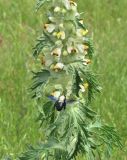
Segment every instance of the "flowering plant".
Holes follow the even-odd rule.
[[[39,72],[33,72],[33,84],[31,88],[33,93],[32,97],[38,100],[39,115],[38,118],[44,131],[46,139],[43,143],[41,143],[34,147],[29,147],[28,151],[23,154],[19,159],[22,160],[49,159],[60,160],[66,160],[75,159],[79,154],[82,155],[83,159],[93,160],[97,158],[105,157],[108,158],[111,152],[113,146],[122,147],[119,136],[118,136],[113,127],[110,127],[102,123],[97,113],[91,109],[90,104],[95,92],[100,92],[100,88],[95,74],[92,73],[89,66],[92,62],[93,50],[93,46],[91,40],[88,35],[88,30],[81,17],[81,14],[77,10],[77,3],[70,0],[37,0],[37,10],[46,3],[48,8],[47,15],[47,22],[44,24],[42,34],[37,40],[37,44],[35,45],[33,54],[35,58],[39,58],[42,65],[42,67]]]

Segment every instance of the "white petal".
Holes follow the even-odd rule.
[[[56,22],[56,19],[53,17],[49,17],[49,20],[52,22]]]
[[[49,33],[53,32],[54,28],[55,30],[55,25],[51,24],[50,23],[47,27],[47,30]]]
[[[68,53],[71,53],[73,49],[74,48],[70,46],[68,47],[67,48]]]

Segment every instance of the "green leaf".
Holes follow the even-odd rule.
[[[66,151],[64,145],[61,143],[55,138],[51,138],[45,143],[39,144],[36,146],[35,147],[29,146],[27,151],[20,156],[19,159],[20,160],[38,160],[42,159],[46,160],[46,158],[51,158],[49,157],[53,154],[54,150],[58,150],[63,152],[64,154]],[[55,160],[55,157],[54,158]]]
[[[38,115],[37,121],[41,122],[40,123],[40,128],[44,123],[45,122],[47,123],[45,124],[50,123],[50,120],[52,124],[53,122],[53,116],[54,114],[53,109],[54,111],[53,103],[50,101],[49,101],[44,104],[43,105],[39,112],[39,117]]]
[[[38,57],[39,53],[40,54],[44,47],[51,47],[49,46],[54,45],[54,42],[51,37],[50,34],[49,34],[44,31],[43,30],[43,35],[38,38],[37,41],[37,42],[34,48],[33,49],[33,55],[34,57]]]
[[[74,70],[75,70],[74,76],[74,80],[72,81],[74,81],[72,89],[73,89],[73,93],[75,93],[78,98],[79,96],[79,94],[80,86],[79,86],[82,81],[78,72],[75,68]]]
[[[80,71],[88,83],[89,84],[88,91],[88,102],[91,102],[92,98],[94,98],[94,93],[99,92],[100,94],[100,88],[99,83],[96,77],[98,76],[94,74],[90,71],[88,70],[83,69],[85,68],[80,68]]]
[[[83,24],[78,21],[82,20],[77,18],[76,21],[79,27],[80,27],[85,30],[87,29],[86,25]]]
[[[33,77],[33,83],[31,88],[30,89],[35,92],[33,96],[31,97],[34,98],[37,96],[37,92],[41,91],[40,90],[36,90],[39,88],[43,86],[43,84],[45,84],[48,80],[48,79],[50,76],[50,72],[47,70],[43,69],[39,72],[33,72],[34,76]]]
[[[36,8],[37,12],[39,8],[40,10],[40,7],[42,7],[46,1],[47,2],[51,0],[37,0]]]
[[[91,60],[92,58],[94,53],[94,49],[92,40],[90,38],[86,38],[85,40],[85,44],[89,47],[87,53],[88,51],[88,56]]]

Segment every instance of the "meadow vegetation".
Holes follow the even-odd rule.
[[[1,159],[9,155],[13,157],[13,160],[20,153],[25,150],[27,144],[35,144],[43,139],[43,134],[39,128],[39,126],[36,122],[37,110],[35,101],[31,99],[28,89],[31,82],[31,74],[30,69],[33,64],[32,55],[32,47],[34,44],[36,37],[42,28],[44,17],[41,12],[35,14],[35,0],[14,0],[10,1],[6,0],[0,0],[0,159]],[[125,0],[118,1],[114,0],[111,1],[107,0],[104,1],[100,0],[92,1],[94,0],[78,0],[80,12],[84,12],[84,19],[94,40],[95,54],[93,64],[93,69],[98,75],[103,89],[101,94],[97,95],[92,105],[100,114],[103,119],[111,125],[115,126],[122,138],[126,151],[127,145],[127,111],[126,107],[127,103],[127,98],[126,94],[127,90],[127,38],[127,11],[125,6],[127,6],[127,1]],[[127,160],[127,153],[122,151],[115,150],[111,159],[112,160]]]

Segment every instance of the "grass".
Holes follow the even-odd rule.
[[[43,138],[40,130],[38,130],[38,126],[35,122],[36,116],[36,103],[30,99],[27,89],[30,83],[30,72],[29,70],[32,64],[31,55],[31,49],[38,31],[42,25],[42,15],[34,12],[35,0],[21,0],[19,1],[15,0],[11,1],[5,0],[1,0],[0,3],[0,160],[6,155],[10,155],[14,158],[25,149],[27,144],[34,144]],[[126,95],[127,89],[127,53],[126,55],[127,47],[127,32],[126,28],[127,24],[127,13],[126,9],[127,1],[125,0],[118,1],[114,0],[111,1],[107,0],[104,1],[100,0],[92,1],[94,0],[80,0],[79,5],[80,11],[85,11],[85,20],[89,27],[94,39],[95,49],[96,53],[93,68],[95,72],[100,74],[99,78],[103,88],[101,95],[97,95],[97,96],[93,103],[93,107],[96,108],[105,121],[112,125],[115,125],[121,136],[126,149],[127,146],[127,125],[126,121],[127,115],[127,111],[126,107],[127,101]],[[121,151],[115,150],[111,159],[112,160],[127,160],[127,153]]]

